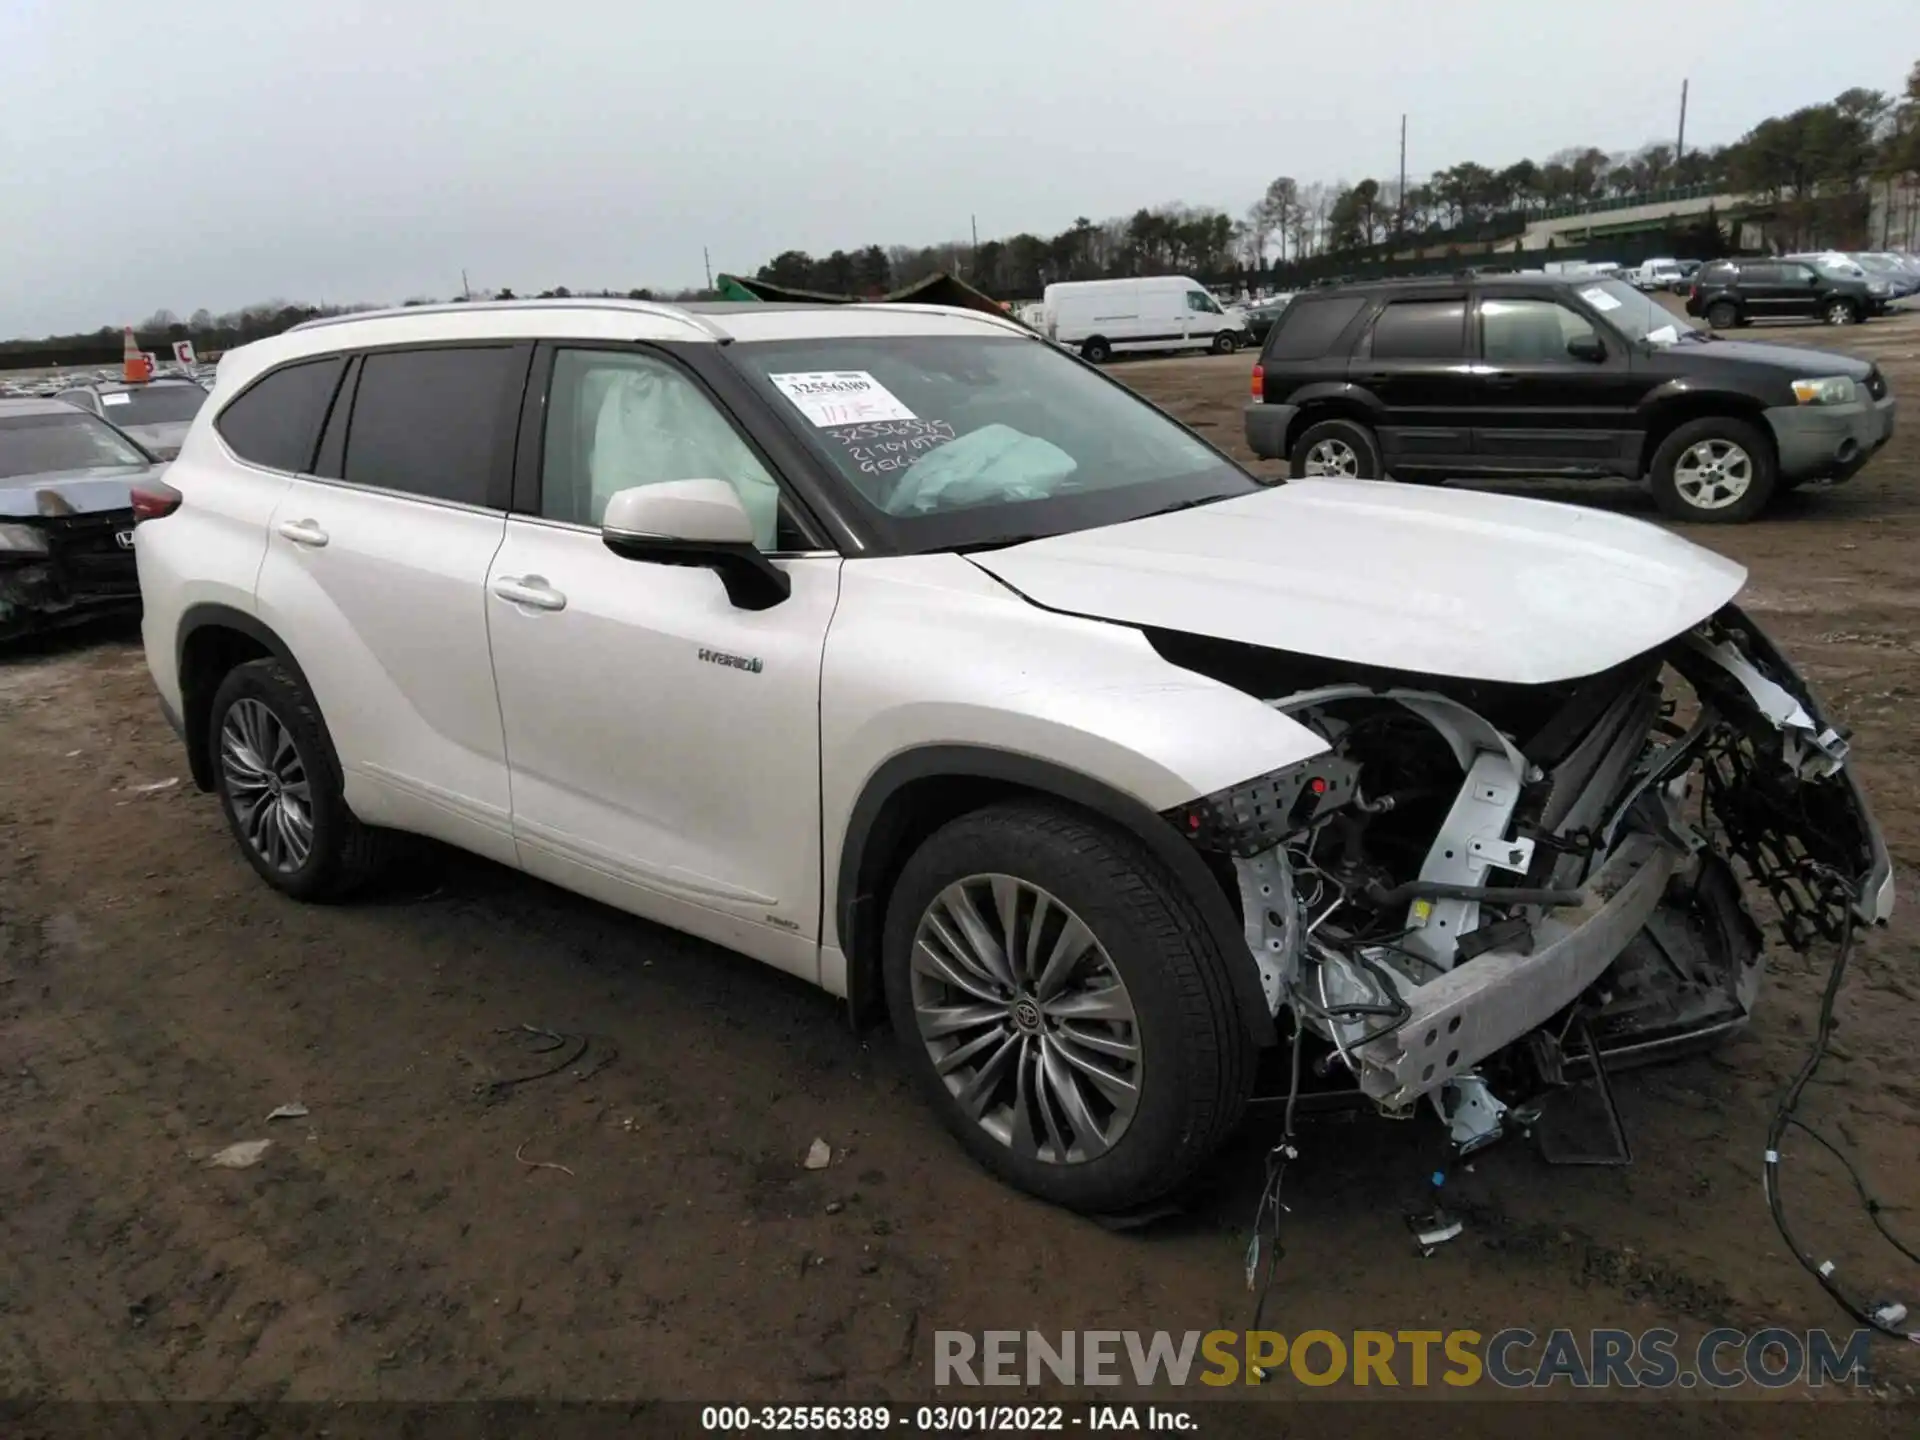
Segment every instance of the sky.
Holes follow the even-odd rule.
[[[1729,143],[1760,120],[1862,85],[1897,93],[1920,48],[1910,0],[1850,0],[1842,18],[1792,0],[1448,0],[970,0],[698,0],[0,0],[0,337],[67,332],[272,299],[341,303],[456,294],[463,268],[474,288],[674,288],[702,283],[704,246],[715,270],[753,270],[777,252],[944,240],[1039,232],[1174,200],[1243,212],[1276,174],[1330,181],[1396,174],[1400,113],[1409,115],[1408,175],[1416,179],[1467,158],[1495,166],[1580,144],[1615,150],[1673,138],[1682,78],[1689,79],[1688,144]],[[1859,43],[1827,43],[1841,24]]]

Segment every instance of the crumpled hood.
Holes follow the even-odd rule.
[[[1745,568],[1650,524],[1590,509],[1504,496],[1372,482],[1297,480],[1265,492],[1187,510],[973,554],[967,558],[1035,603],[1061,612],[1404,671],[1516,683],[1547,683],[1594,674],[1652,648],[1709,616],[1740,590]]]
[[[0,479],[0,518],[112,512],[131,509],[131,484],[155,472],[144,466],[136,468],[93,469]]]

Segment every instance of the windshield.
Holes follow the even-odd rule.
[[[105,392],[99,396],[106,418],[118,425],[146,425],[190,421],[209,397],[198,385],[181,384],[147,388]]]
[[[1015,337],[958,335],[848,338],[734,344],[726,352],[852,493],[890,547],[912,552],[999,543],[1114,523],[1173,507],[1250,493],[1261,488],[1251,476],[1129,391],[1043,342]]]
[[[0,480],[64,471],[146,465],[149,458],[109,426],[82,412],[61,414],[0,415]]]
[[[1624,282],[1608,279],[1580,285],[1577,292],[1583,301],[1604,315],[1607,322],[1631,341],[1645,341],[1662,345],[1671,344],[1689,335],[1699,335],[1698,328],[1687,318],[1677,315],[1651,296]]]

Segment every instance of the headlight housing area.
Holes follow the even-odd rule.
[[[6,523],[0,523],[0,554],[35,556],[46,556],[49,552],[45,536],[38,528],[29,525]]]
[[[1792,382],[1792,389],[1797,403],[1803,405],[1835,405],[1853,403],[1858,397],[1857,385],[1850,377],[1834,376],[1808,379],[1797,379]]]

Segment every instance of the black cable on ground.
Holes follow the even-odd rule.
[[[1786,1220],[1780,1189],[1781,1143],[1789,1126],[1800,1129],[1841,1159],[1876,1226],[1902,1254],[1914,1259],[1914,1250],[1888,1232],[1880,1217],[1878,1202],[1869,1194],[1854,1167],[1831,1143],[1795,1115],[1804,1091],[1827,1054],[1835,1024],[1834,1006],[1849,963],[1854,935],[1854,914],[1849,893],[1845,921],[1837,953],[1822,994],[1816,1034],[1805,1060],[1782,1096],[1769,1128],[1763,1162],[1763,1182],[1769,1211],[1788,1250],[1856,1323],[1892,1337],[1920,1343],[1920,1331],[1899,1328],[1903,1317],[1890,1305],[1871,1307],[1854,1299],[1836,1280],[1837,1266],[1832,1259],[1817,1259],[1805,1249]]]

